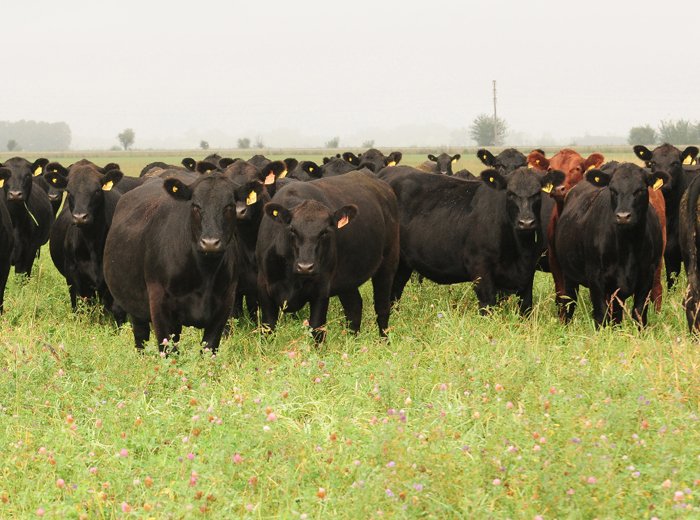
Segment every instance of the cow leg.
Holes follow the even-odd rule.
[[[261,313],[261,324],[271,332],[275,329],[279,313],[279,307],[272,299],[265,289],[264,290],[262,285],[259,285],[258,295]]]
[[[556,299],[559,307],[559,319],[565,323],[570,323],[576,308],[579,286],[579,284],[565,278],[564,281],[564,293],[561,298]]]
[[[181,326],[172,323],[168,315],[164,302],[164,288],[159,284],[155,283],[147,284],[149,302],[149,309],[154,332],[160,351],[164,353],[166,345],[178,342],[181,330]]]
[[[234,319],[238,319],[242,318],[243,314],[243,294],[239,291],[237,291],[235,297],[234,304],[232,310],[231,315]]]
[[[609,307],[611,303],[604,293],[603,289],[596,284],[592,284],[590,288],[590,293],[593,310],[593,317],[597,327],[599,328],[607,323],[610,308]]]
[[[385,257],[384,261],[382,265],[372,278],[374,307],[377,318],[377,322],[380,336],[384,338],[387,337],[387,331],[389,327],[389,320],[392,303],[391,295],[393,290],[392,285],[396,283],[396,279],[398,275],[397,267],[398,263],[397,259],[398,251],[396,254],[388,253]]]
[[[315,343],[322,343],[325,339],[326,333],[325,328],[327,317],[327,313],[329,302],[328,291],[322,291],[326,294],[315,296],[310,303],[310,313],[309,324],[312,329],[312,333]]]
[[[71,304],[72,311],[75,312],[77,311],[77,290],[73,284],[69,283],[68,286]]]
[[[148,320],[140,320],[132,316],[132,329],[134,336],[135,346],[138,351],[144,351],[145,344],[148,340],[150,335],[150,326]]]
[[[392,283],[390,300],[392,304],[396,304],[401,297],[404,289],[410,278],[413,270],[403,259],[400,259]]]
[[[654,279],[651,284],[647,283],[639,284],[634,293],[634,300],[633,317],[637,322],[640,328],[646,327],[647,323],[647,318],[649,306],[653,293]]]
[[[9,276],[10,267],[9,262],[5,262],[0,268],[0,314],[4,313],[4,297],[6,285],[8,280]]]
[[[675,251],[668,251],[664,256],[666,266],[667,286],[669,290],[672,288],[676,280],[680,273],[681,267],[681,256]]]
[[[488,308],[496,305],[496,290],[492,279],[490,275],[487,274],[482,276],[475,285],[475,290],[479,304],[479,311],[482,316],[488,314]]]
[[[259,306],[257,295],[250,294],[249,293],[246,297],[246,305],[250,319],[254,321],[256,320],[256,318]]]
[[[526,287],[516,293],[520,300],[519,308],[520,312],[523,316],[528,316],[532,310],[533,302],[533,297],[532,293],[533,289],[533,283],[534,277],[531,277]]]
[[[338,294],[341,303],[350,329],[354,334],[358,333],[360,329],[363,302],[360,294],[359,289],[355,288],[348,291]]]

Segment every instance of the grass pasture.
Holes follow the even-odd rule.
[[[163,359],[152,344],[144,355],[136,354],[129,325],[119,329],[92,307],[71,313],[67,289],[44,247],[31,280],[11,276],[0,323],[0,518],[216,518],[692,518],[700,515],[700,348],[687,331],[681,304],[684,280],[666,295],[661,313],[650,312],[650,327],[640,332],[628,318],[621,326],[595,331],[585,289],[572,324],[565,328],[556,318],[551,277],[537,272],[533,316],[521,319],[514,300],[507,300],[489,316],[479,316],[471,284],[444,286],[412,280],[391,319],[390,343],[378,340],[369,285],[363,286],[363,329],[357,337],[345,333],[339,302],[331,300],[327,343],[316,348],[301,322],[309,313],[284,317],[275,335],[263,337],[248,320],[236,324],[215,358],[199,350],[200,331],[185,329],[178,356]],[[204,157],[195,152],[147,156],[135,153],[90,158],[99,163],[116,161],[132,176],[151,160],[178,162],[183,156]],[[476,158],[466,157],[457,166],[480,172]],[[424,156],[405,155],[406,164],[417,164]],[[631,153],[621,152],[606,157],[631,160]],[[81,157],[60,157],[65,164]]]

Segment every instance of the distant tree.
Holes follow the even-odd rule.
[[[207,150],[209,149],[209,145],[208,141],[204,140],[201,140],[199,145],[202,150]]]
[[[122,148],[120,146],[116,145],[115,145],[111,147],[110,146],[109,151],[121,151]]]
[[[331,139],[325,143],[325,147],[328,148],[338,148],[339,144],[339,137],[337,136]]]
[[[639,126],[631,128],[629,132],[628,143],[631,145],[652,145],[658,142],[656,130],[648,124],[644,126]]]
[[[367,148],[365,149],[373,148],[374,146],[375,141],[372,139],[373,140],[368,140],[363,142],[362,144],[362,148]]]
[[[469,129],[469,136],[480,146],[496,146],[502,144],[507,131],[507,126],[505,120],[498,118],[496,122],[496,131],[494,134],[494,121],[493,117],[487,114],[481,114],[474,119]]]
[[[8,151],[13,151],[16,149],[18,149],[18,144],[16,140],[14,139],[9,139],[6,146]]]
[[[255,144],[255,148],[262,149],[264,148],[264,144],[263,140],[261,136],[257,136],[256,139]]]
[[[15,150],[18,150],[21,142],[21,149],[27,151],[51,151],[66,150],[70,147],[71,137],[70,127],[64,122],[51,123],[41,121],[21,120],[16,122],[0,121],[0,142],[8,143],[11,140],[16,141]]]
[[[239,149],[250,149],[250,146],[251,142],[250,138],[244,137],[246,138],[239,138],[237,141],[237,145]]]
[[[129,149],[130,146],[132,146],[135,140],[135,133],[133,129],[127,128],[122,132],[117,135],[118,139],[122,146],[125,151]]]
[[[686,144],[697,142],[699,138],[698,131],[698,127],[687,120],[681,119],[676,121],[672,120],[665,121],[661,121],[659,129],[659,141],[677,145]]]

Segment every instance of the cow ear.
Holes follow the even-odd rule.
[[[67,185],[67,177],[57,171],[53,170],[49,170],[44,174],[44,178],[50,185],[59,189],[64,189]]]
[[[186,201],[191,200],[192,192],[189,186],[188,186],[178,179],[174,178],[169,178],[164,181],[163,186],[166,192],[174,198],[178,200]]]
[[[427,156],[430,161],[437,162],[437,158],[436,156],[432,154],[428,154],[428,156]]]
[[[333,215],[332,219],[338,230],[346,226],[352,220],[355,218],[358,212],[358,208],[355,204],[351,204],[342,207],[335,211]]]
[[[647,146],[641,145],[636,145],[632,148],[636,156],[643,161],[647,162],[651,160],[652,156],[652,152],[648,150]]]
[[[350,152],[346,152],[342,154],[342,158],[347,162],[354,165],[358,165],[359,163],[359,158],[354,153]]]
[[[49,160],[45,158],[39,158],[32,164],[31,168],[34,176],[38,176],[42,174],[44,170],[44,168],[49,162]]]
[[[550,170],[540,178],[540,182],[542,186],[542,191],[549,194],[554,189],[564,184],[566,176],[563,171],[557,170]]]
[[[118,183],[123,178],[124,174],[120,170],[116,170],[112,169],[105,174],[101,180],[102,190],[106,191],[110,191],[114,185]]]
[[[302,169],[310,176],[315,178],[319,178],[322,176],[322,172],[321,168],[312,161],[303,161],[300,165]]]
[[[691,158],[691,162],[688,164],[693,164],[693,163],[698,155],[699,149],[695,146],[688,146],[681,154],[681,162],[685,164],[686,159],[689,157]]]
[[[546,153],[541,149],[534,149],[530,151],[533,152],[537,152],[541,154],[542,156],[546,156]]]
[[[605,160],[603,155],[599,153],[592,153],[589,157],[585,159],[582,166],[584,171],[588,170],[592,168],[599,168],[603,164]]]
[[[586,172],[585,177],[587,181],[597,187],[606,187],[609,183],[612,176],[608,173],[598,169],[591,169]]]
[[[328,157],[323,157],[322,162],[324,165],[328,163],[331,159]]]
[[[189,157],[187,157],[182,159],[181,164],[186,168],[191,171],[195,171],[196,166],[196,162],[193,158]]]
[[[479,149],[477,152],[477,156],[481,161],[484,164],[488,166],[493,166],[495,159],[492,153],[485,149]]]
[[[461,159],[461,154],[456,154],[452,157],[451,161],[454,163]]]
[[[68,175],[68,169],[64,167],[64,166],[57,162],[50,162],[45,167],[45,172],[52,172],[57,173],[65,177]]]
[[[202,174],[206,174],[217,170],[218,168],[216,165],[210,162],[206,161],[202,161],[202,162],[197,163],[195,168],[198,173]]]
[[[544,171],[548,170],[550,166],[550,162],[543,154],[538,151],[532,151],[527,158],[528,168],[532,168]]]
[[[670,176],[665,172],[661,171],[657,171],[657,172],[645,174],[645,178],[647,185],[651,187],[656,191],[662,188],[666,184],[670,182]]]
[[[294,170],[298,166],[299,162],[297,159],[293,158],[287,158],[283,161],[285,165],[288,172],[290,172]]]
[[[399,164],[402,158],[402,153],[397,151],[395,151],[390,153],[385,162],[386,166],[395,166]]]
[[[280,161],[274,161],[269,163],[261,169],[260,180],[266,185],[270,185],[275,184],[276,180],[284,178],[287,174],[287,168],[284,162]]]
[[[219,167],[224,170],[229,166],[240,160],[239,158],[223,158],[219,160]]]
[[[254,184],[251,188],[251,190],[246,197],[246,205],[249,206],[255,204],[259,200],[262,193],[263,189],[262,185],[258,183],[252,183]]]
[[[9,179],[11,175],[11,171],[7,168],[3,167],[0,167],[0,188],[3,188],[5,181]]]
[[[269,202],[264,207],[265,212],[273,221],[284,224],[289,224],[291,221],[291,215],[290,211],[277,203]]]
[[[103,172],[104,173],[105,173],[111,170],[120,170],[120,165],[117,163],[111,162],[106,165],[102,168]]]
[[[483,182],[490,187],[497,190],[501,190],[506,188],[507,182],[505,178],[497,171],[493,169],[489,169],[481,172],[480,176]]]

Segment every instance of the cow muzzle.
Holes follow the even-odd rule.
[[[22,201],[24,200],[23,193],[22,191],[12,190],[11,189],[8,193],[7,198],[9,201]]]
[[[221,240],[217,238],[201,238],[199,242],[199,250],[204,253],[211,254],[219,253],[223,251],[223,246]]]
[[[309,275],[314,274],[314,270],[315,264],[310,262],[297,262],[295,266],[295,274]]]
[[[535,229],[536,224],[536,220],[533,218],[525,218],[517,220],[517,229],[524,231],[530,231]]]
[[[73,224],[79,226],[85,225],[89,223],[89,217],[87,213],[73,213],[72,216],[73,220]]]
[[[631,223],[631,216],[632,216],[631,212],[617,212],[615,215],[616,224],[621,225],[627,225]]]

